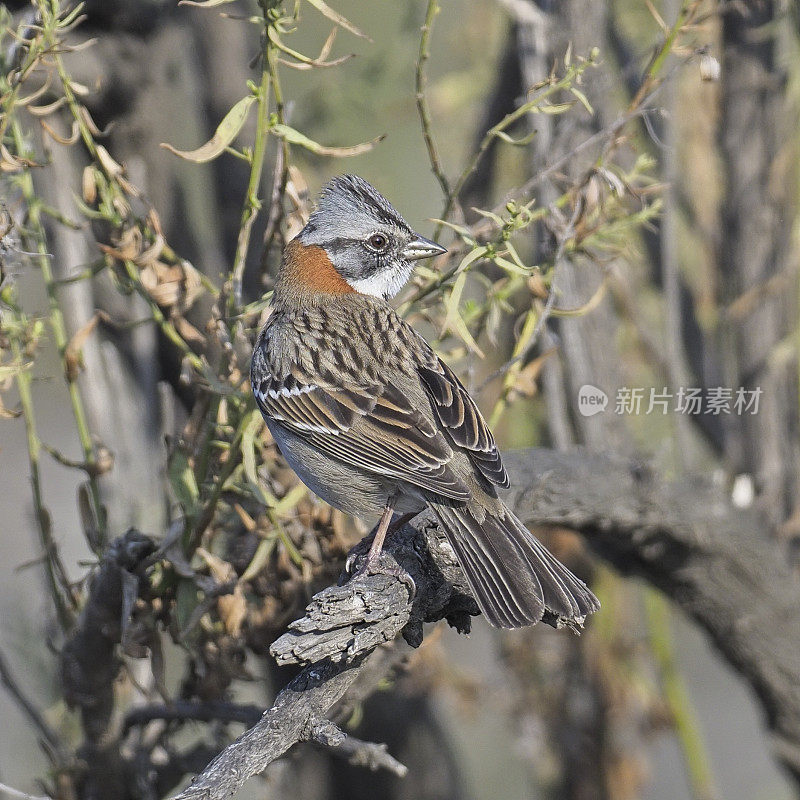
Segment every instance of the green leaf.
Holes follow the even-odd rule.
[[[347,147],[330,147],[319,144],[288,125],[277,123],[270,127],[271,133],[289,143],[303,147],[316,154],[325,156],[344,157],[359,155],[368,151],[385,138],[384,134],[370,141]]]
[[[519,139],[515,139],[503,131],[496,131],[495,136],[508,143],[515,146],[525,146],[534,140],[538,132],[534,130],[529,134]]]
[[[274,508],[275,514],[282,515],[294,508],[307,493],[307,488],[304,484],[299,483],[288,492],[275,504]]]
[[[233,2],[235,0],[179,0],[178,5],[186,5],[205,8],[209,8],[219,6]]]
[[[445,303],[446,313],[443,328],[448,328],[455,332],[467,346],[471,350],[483,358],[484,354],[473,337],[459,311],[459,306],[468,275],[468,271],[463,270],[456,280],[449,297]]]
[[[519,267],[527,272],[529,271],[527,267],[520,257],[516,249],[511,242],[507,242],[506,247],[507,253],[512,259]]]
[[[266,538],[261,540],[258,545],[252,559],[239,579],[240,582],[246,582],[258,575],[266,564],[277,542],[278,537],[274,534]]]
[[[530,271],[523,267],[521,268],[513,262],[499,256],[492,259],[495,264],[510,273],[515,274],[522,275],[527,277],[530,273]]]
[[[343,16],[331,8],[322,0],[306,0],[328,19],[356,36],[367,40],[372,41],[368,36]]]
[[[468,228],[456,224],[448,221],[437,218],[430,218],[431,221],[455,231],[464,242],[473,246],[476,244],[475,240],[472,236]],[[480,214],[480,209],[473,209],[479,212]]]
[[[260,412],[257,408],[249,413],[249,419],[245,425],[243,430],[241,447],[242,451],[243,467],[248,483],[259,502],[271,509],[276,503],[275,497],[265,490],[258,478],[256,465],[255,438],[263,423]]]
[[[475,262],[485,257],[489,249],[485,246],[481,246],[475,248],[462,259],[456,271],[458,273],[464,272],[470,266]]]
[[[194,473],[186,453],[179,449],[175,449],[169,461],[168,468],[168,476],[170,484],[178,501],[182,506],[187,517],[192,517],[196,512],[199,499],[199,491]]]
[[[565,113],[573,107],[573,103],[562,103],[558,104],[548,104],[542,105],[537,108],[539,112],[551,115],[557,115]]]
[[[583,92],[574,87],[570,87],[570,92],[578,99],[588,112],[590,114],[594,114],[594,110]]]
[[[499,227],[504,227],[505,222],[500,216],[493,212],[473,207],[474,211],[483,217],[491,220]]]
[[[186,635],[189,631],[189,627],[192,622],[196,610],[200,603],[198,588],[193,579],[189,578],[181,578],[177,586],[175,607],[177,628],[180,632],[181,636]]]
[[[204,163],[212,160],[220,155],[232,142],[244,126],[251,107],[257,99],[254,95],[249,95],[236,103],[228,112],[220,123],[211,139],[197,149],[189,151],[181,151],[169,144],[163,142],[160,146],[186,160],[197,163]]]

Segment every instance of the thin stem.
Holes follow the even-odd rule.
[[[19,366],[19,370],[15,376],[21,409],[25,427],[34,511],[40,542],[43,550],[46,578],[59,622],[63,630],[70,630],[74,621],[74,609],[70,608],[67,598],[72,602],[72,598],[64,568],[58,553],[58,546],[52,536],[49,513],[44,505],[41,480],[40,463],[41,442],[37,432],[35,412],[31,391],[32,377],[29,370],[23,364],[24,357],[22,349],[16,336],[10,336],[10,347],[13,359]],[[22,324],[23,318],[16,309],[12,308],[6,311],[15,327]],[[2,674],[2,663],[0,663],[0,674]]]
[[[719,796],[709,757],[690,697],[682,678],[677,662],[671,630],[669,605],[663,596],[655,590],[645,589],[645,600],[651,649],[659,669],[665,695],[674,723],[695,800],[713,800]]]
[[[231,288],[227,298],[227,309],[229,317],[235,317],[241,305],[243,278],[253,225],[258,212],[262,205],[258,197],[266,151],[266,143],[270,126],[269,103],[270,85],[271,81],[269,64],[271,47],[266,33],[264,37],[263,64],[261,81],[258,91],[257,127],[251,164],[251,169],[242,213],[239,233],[231,276]]]
[[[65,356],[69,341],[65,321],[58,298],[58,287],[55,281],[46,244],[46,234],[41,217],[40,204],[35,192],[30,169],[25,169],[20,176],[20,184],[27,208],[29,225],[35,238],[36,261],[40,269],[48,298],[49,319],[54,341],[65,369],[64,373],[84,462],[92,466],[96,461],[95,451],[84,407],[76,381],[67,379]],[[104,543],[106,535],[106,515],[101,501],[99,488],[96,478],[88,477],[88,484],[90,501],[92,505],[99,542]],[[12,134],[17,153],[23,153],[26,149],[25,143],[18,119],[14,118],[11,123]]]
[[[440,11],[439,3],[435,0],[429,0],[425,20],[421,30],[419,53],[416,66],[415,95],[417,108],[421,123],[423,136],[427,150],[431,168],[440,185],[446,203],[450,203],[452,195],[449,183],[442,169],[440,159],[432,131],[432,121],[426,96],[427,78],[425,71],[425,66],[429,58],[429,42],[434,20]],[[437,239],[441,229],[440,225],[436,232]]]
[[[499,122],[486,132],[471,160],[465,167],[455,183],[444,207],[441,216],[441,220],[447,220],[457,199],[470,175],[476,170],[482,158],[492,142],[497,136],[527,114],[534,112],[540,104],[557,92],[568,89],[574,84],[575,80],[589,66],[595,62],[590,60],[569,68],[566,73],[560,80],[552,82],[542,89],[530,100],[508,114]],[[439,235],[442,225],[440,222],[435,235]]]
[[[646,96],[653,88],[678,36],[699,4],[697,0],[683,0],[674,25],[668,32],[664,42],[653,58],[646,72],[639,89],[629,105],[629,111],[638,108]]]
[[[64,760],[64,746],[59,737],[46,721],[40,711],[25,694],[12,673],[4,655],[0,651],[0,682],[16,703],[19,708],[50,747],[60,758]],[[1,791],[6,791],[6,787],[0,783]]]
[[[266,272],[269,253],[283,215],[282,199],[284,195],[288,178],[289,156],[289,143],[281,137],[275,161],[273,180],[273,188],[270,200],[269,214],[264,235],[264,244],[261,261],[262,270]],[[267,53],[267,62],[274,92],[276,109],[276,116],[280,124],[286,124],[285,104],[283,98],[283,92],[277,66],[277,55],[274,48],[268,48]]]

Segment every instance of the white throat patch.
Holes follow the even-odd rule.
[[[359,279],[347,279],[348,284],[359,293],[384,299],[393,298],[407,282],[413,269],[411,264],[404,264],[402,268],[387,269],[376,272],[368,277]]]

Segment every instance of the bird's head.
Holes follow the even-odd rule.
[[[356,292],[385,299],[393,297],[410,278],[414,261],[444,253],[446,249],[414,232],[389,202],[369,183],[357,176],[343,175],[330,181],[320,195],[316,209],[299,235],[287,248],[287,261],[292,261],[301,281],[318,290],[334,292]]]

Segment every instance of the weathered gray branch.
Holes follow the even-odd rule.
[[[766,522],[753,511],[734,508],[720,489],[699,479],[677,484],[659,481],[645,465],[626,459],[575,452],[567,454],[534,448],[506,456],[514,488],[507,497],[526,523],[568,527],[584,534],[594,550],[624,573],[638,575],[659,588],[709,633],[723,655],[753,687],[764,709],[776,757],[800,781],[800,588],[779,550],[765,538]],[[273,645],[273,655],[281,662],[307,664],[255,726],[219,755],[179,798],[225,798],[297,742],[311,739],[366,665],[382,653],[374,649],[401,633],[410,645],[420,644],[423,622],[446,618],[462,630],[469,630],[469,615],[477,611],[451,552],[429,519],[417,518],[418,530],[406,526],[387,546],[387,566],[401,565],[417,584],[414,599],[402,579],[383,574],[361,577],[344,586],[328,588],[313,599],[307,614]]]

